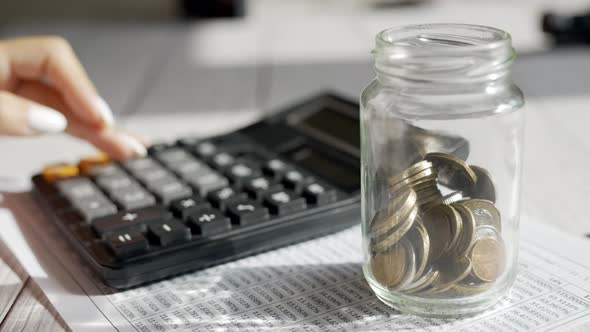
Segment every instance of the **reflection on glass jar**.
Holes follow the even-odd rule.
[[[401,311],[437,317],[451,317],[477,313],[495,304],[504,296],[515,279],[518,248],[519,200],[522,162],[523,110],[524,100],[521,91],[511,82],[510,69],[515,56],[509,34],[493,28],[458,24],[434,24],[389,29],[377,34],[374,54],[376,77],[361,94],[362,209],[363,219],[364,273],[371,287],[383,302]]]

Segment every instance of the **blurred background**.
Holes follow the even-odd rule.
[[[543,97],[588,94],[590,87],[585,80],[590,74],[590,54],[583,44],[584,38],[563,38],[573,26],[570,15],[583,15],[590,7],[590,1],[508,0],[281,0],[87,0],[58,0],[48,1],[21,0],[3,2],[0,14],[0,36],[5,38],[37,34],[55,34],[63,36],[70,41],[101,92],[118,115],[253,110],[269,111],[327,88],[357,100],[362,89],[373,77],[371,52],[375,33],[388,27],[407,24],[441,22],[469,23],[494,26],[511,32],[519,56],[514,69],[516,81],[528,95]],[[547,30],[560,29],[567,32],[560,35],[567,43],[556,43],[555,34],[543,33],[543,17],[546,12],[564,16],[545,24]]]

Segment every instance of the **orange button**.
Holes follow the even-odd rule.
[[[43,170],[42,173],[43,178],[47,181],[55,181],[53,180],[69,177],[76,176],[79,174],[79,170],[76,165],[68,164],[58,164],[46,166]]]
[[[108,155],[103,152],[99,152],[97,155],[83,158],[80,160],[79,165],[78,165],[81,172],[83,174],[87,175],[88,173],[93,167],[106,164],[110,162]]]

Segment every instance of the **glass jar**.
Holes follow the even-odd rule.
[[[378,34],[374,51],[376,78],[366,87],[361,96],[362,225],[364,256],[363,270],[369,285],[383,302],[403,312],[436,317],[453,317],[477,313],[497,303],[515,281],[518,245],[519,203],[522,162],[523,115],[524,95],[511,81],[510,69],[515,56],[509,33],[489,27],[455,24],[431,24],[388,29]]]

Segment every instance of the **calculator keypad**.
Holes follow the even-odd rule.
[[[155,251],[178,246],[191,241],[203,241],[211,237],[222,237],[229,232],[282,219],[283,217],[336,201],[337,191],[326,184],[314,180],[310,175],[282,160],[245,151],[228,150],[221,145],[211,141],[199,142],[191,139],[179,140],[177,145],[158,144],[150,148],[148,157],[135,159],[120,163],[97,164],[86,169],[87,177],[80,176],[58,179],[52,183],[60,194],[50,201],[60,201],[60,220],[74,231],[79,240],[102,244],[115,259],[126,260]]]

